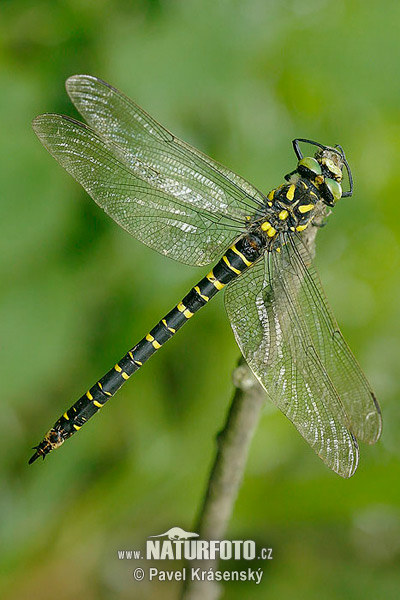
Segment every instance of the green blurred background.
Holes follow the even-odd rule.
[[[124,91],[175,133],[236,171],[267,193],[295,164],[290,141],[298,136],[344,146],[355,177],[355,197],[341,202],[317,238],[317,263],[325,288],[346,337],[376,390],[384,415],[384,434],[376,447],[361,447],[361,463],[355,476],[346,482],[328,470],[280,413],[267,405],[252,447],[247,470],[228,533],[231,539],[253,539],[274,549],[274,562],[267,564],[262,584],[226,584],[225,598],[352,598],[399,598],[400,582],[399,314],[400,122],[400,4],[394,0],[377,3],[359,0],[207,1],[39,0],[32,2],[2,0],[0,10],[1,310],[1,521],[2,597],[12,600],[39,599],[177,598],[178,584],[133,583],[131,562],[117,560],[117,549],[140,547],[148,535],[158,534],[174,525],[192,530],[215,450],[215,434],[222,426],[232,393],[231,372],[239,356],[220,296],[149,363],[98,416],[45,462],[27,466],[31,448],[64,411],[172,307],[203,273],[173,262],[142,246],[112,222],[44,150],[31,130],[30,120],[46,110],[77,116],[64,90],[64,79],[78,72],[98,75]]]

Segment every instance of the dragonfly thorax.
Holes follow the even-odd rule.
[[[267,198],[266,215],[261,219],[260,226],[261,230],[269,238],[274,238],[281,233],[298,232],[303,232],[312,221],[316,213],[316,209],[321,202],[321,196],[317,187],[308,179],[295,174],[287,184],[284,184],[274,189],[268,194]]]
[[[267,241],[275,239],[280,233],[291,232],[303,232],[313,220],[322,204],[332,207],[343,195],[341,183],[343,177],[344,155],[335,148],[323,147],[313,157],[300,155],[296,170],[285,177],[288,182],[274,189],[268,194],[265,213],[261,219],[257,216],[257,222]]]

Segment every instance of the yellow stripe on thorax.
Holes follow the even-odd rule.
[[[266,232],[268,237],[274,237],[276,233],[277,233],[275,228],[273,227],[269,221],[266,221],[261,224],[261,229]]]
[[[295,191],[295,184],[291,184],[289,187],[287,193],[286,191],[286,196],[287,200],[292,201],[294,197]]]
[[[308,212],[313,209],[315,205],[313,204],[309,204],[305,205],[302,205],[298,207],[299,212],[303,214],[307,212]]]

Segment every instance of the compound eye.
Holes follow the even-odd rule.
[[[310,175],[311,174],[317,176],[322,174],[321,166],[317,160],[313,157],[305,157],[298,161],[298,170],[300,174]]]
[[[326,188],[332,197],[333,198],[329,198],[334,201],[338,201],[342,196],[342,188],[340,184],[336,181],[330,178],[325,178],[324,182],[326,187]]]

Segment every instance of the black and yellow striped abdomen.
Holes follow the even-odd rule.
[[[210,272],[190,290],[183,300],[158,322],[156,326],[92,387],[67,411],[62,415],[37,447],[29,462],[33,462],[40,456],[44,456],[59,446],[85,424],[156,351],[164,345],[185,323],[226,285],[254,263],[262,253],[263,243],[257,236],[249,234],[241,238],[227,250],[225,254]]]

